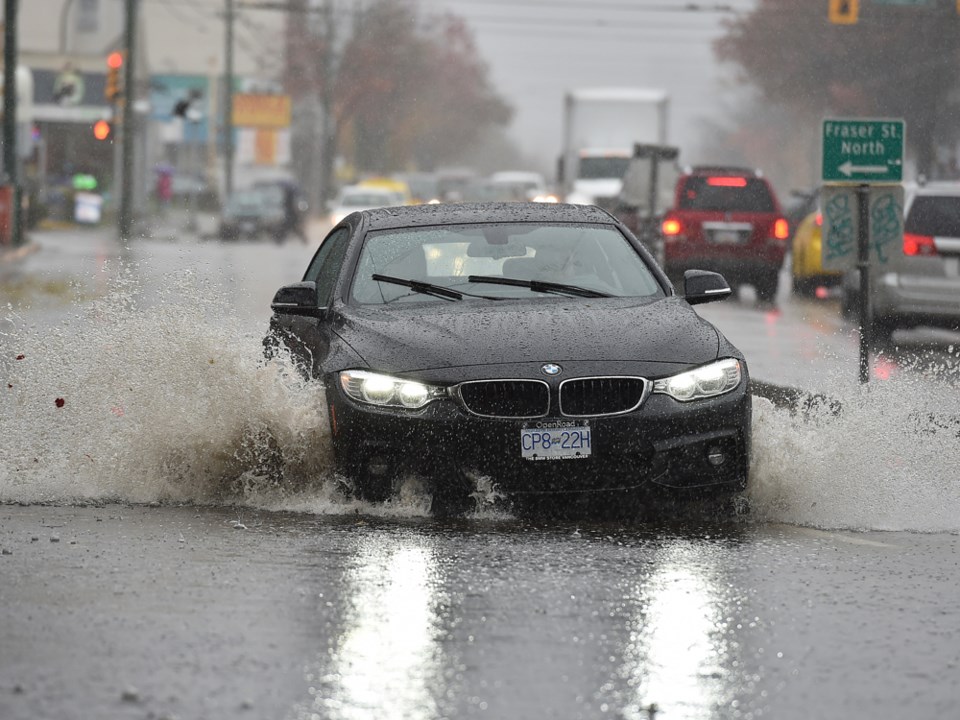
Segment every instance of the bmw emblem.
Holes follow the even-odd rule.
[[[545,374],[549,376],[555,376],[559,375],[562,371],[561,366],[553,363],[546,363],[541,366],[541,371]]]

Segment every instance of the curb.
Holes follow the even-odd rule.
[[[11,263],[20,260],[37,251],[40,249],[40,245],[31,241],[19,247],[7,250],[0,250],[0,265]]]

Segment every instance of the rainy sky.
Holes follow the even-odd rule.
[[[697,147],[704,120],[725,115],[741,95],[734,90],[732,69],[718,66],[712,51],[712,41],[723,33],[723,21],[754,7],[755,0],[689,3],[684,0],[420,0],[425,12],[449,10],[466,19],[475,34],[481,54],[490,67],[493,83],[516,110],[510,133],[526,153],[537,158],[545,170],[552,170],[561,142],[561,113],[563,93],[568,88],[611,86],[655,87],[667,90],[672,96],[669,140],[681,146],[687,161],[709,160],[709,150]]]

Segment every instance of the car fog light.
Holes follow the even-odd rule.
[[[707,454],[707,458],[710,464],[716,467],[722,466],[726,460],[726,454],[718,447],[715,446],[708,449]]]

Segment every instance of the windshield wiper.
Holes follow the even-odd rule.
[[[414,280],[410,280],[377,274],[371,275],[374,281],[390,283],[410,288],[416,292],[448,300],[455,301],[463,299],[463,293],[438,285]]]
[[[475,283],[482,283],[522,287],[527,288],[536,292],[563,294],[580,297],[593,298],[611,297],[609,294],[594,290],[573,285],[537,280],[527,280],[502,277],[469,275],[467,281]]]

